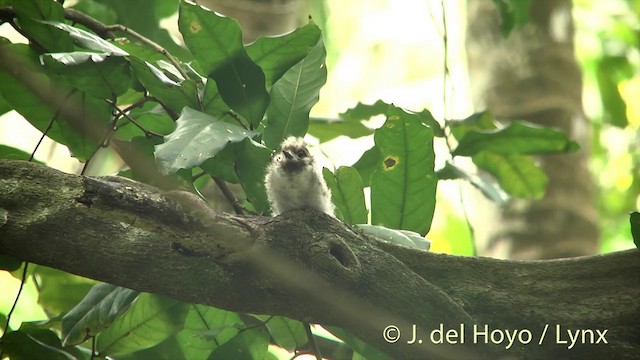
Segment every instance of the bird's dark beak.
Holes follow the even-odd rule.
[[[286,159],[290,160],[294,158],[293,154],[291,152],[287,150],[283,150],[283,153],[286,158]]]

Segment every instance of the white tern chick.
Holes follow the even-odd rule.
[[[331,193],[322,175],[320,166],[316,162],[304,144],[303,139],[291,136],[284,140],[280,146],[280,150],[273,157],[266,170],[265,185],[269,202],[274,216],[293,209],[306,208],[314,209],[334,216],[334,207],[331,201]]]

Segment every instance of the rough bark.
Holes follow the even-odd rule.
[[[588,168],[590,141],[588,123],[582,111],[582,83],[580,69],[574,57],[572,9],[572,0],[537,0],[532,2],[529,21],[525,26],[516,29],[506,38],[500,34],[500,16],[493,2],[481,0],[468,1],[467,50],[474,102],[479,109],[487,108],[500,120],[524,120],[561,129],[581,145],[581,150],[573,154],[540,156],[540,162],[549,179],[546,192],[542,199],[533,201],[516,200],[497,210],[499,216],[491,221],[486,235],[480,238],[480,254],[518,259],[542,259],[595,254],[598,250],[599,232],[592,180]],[[485,218],[478,223],[487,223]],[[486,208],[484,202],[479,207]]]
[[[206,304],[233,311],[282,315],[309,322],[343,327],[397,359],[452,358],[634,358],[639,351],[640,325],[637,321],[640,310],[640,251],[634,250],[601,256],[545,261],[513,261],[440,255],[390,244],[367,236],[326,215],[309,210],[295,210],[278,217],[235,216],[210,210],[201,200],[181,192],[162,193],[152,187],[117,177],[94,178],[65,174],[38,164],[0,159],[0,253],[133,289],[168,295],[188,302]],[[464,339],[449,337],[457,344],[436,345],[428,335],[442,324],[444,332],[463,329]],[[492,345],[491,331],[519,331],[527,345],[516,342],[508,348],[508,339]],[[391,345],[383,339],[383,329],[390,325],[397,325],[401,339]],[[571,351],[567,330],[585,330]],[[474,337],[474,325],[482,332],[487,325],[489,345],[483,336]],[[411,343],[414,323],[422,343]],[[542,345],[537,345],[545,326],[549,325]],[[599,336],[606,330],[604,344]]]

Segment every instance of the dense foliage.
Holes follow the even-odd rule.
[[[437,182],[459,178],[470,182],[499,203],[510,197],[542,197],[547,179],[531,155],[573,151],[578,146],[557,130],[516,121],[502,127],[487,112],[461,120],[436,121],[427,109],[416,113],[381,101],[370,104],[358,104],[335,119],[310,119],[309,114],[326,80],[325,50],[320,29],[312,22],[284,36],[264,38],[245,46],[237,22],[185,1],[78,1],[71,10],[52,0],[1,1],[3,18],[30,41],[21,45],[0,37],[0,109],[17,111],[44,135],[67,147],[73,156],[88,165],[101,147],[113,147],[129,167],[119,175],[166,188],[182,186],[200,193],[209,184],[239,184],[240,203],[235,210],[248,214],[269,214],[262,178],[271,153],[285,136],[310,134],[323,142],[342,136],[354,138],[373,134],[375,144],[353,166],[323,171],[331,190],[339,219],[350,224],[367,224],[362,229],[398,242],[422,248],[434,214]],[[309,351],[303,322],[276,316],[240,314],[103,284],[39,266],[27,266],[2,257],[2,268],[16,271],[20,268],[39,283],[39,302],[51,319],[40,323],[25,323],[18,329],[7,329],[0,344],[2,352],[12,358],[89,358],[96,354],[124,359],[274,358],[269,343],[291,352]],[[451,140],[450,156],[469,157],[478,167],[493,175],[495,179],[482,178],[450,163],[436,171],[433,144],[435,136]],[[371,359],[385,357],[342,330],[328,329],[347,344],[335,350]],[[178,25],[185,47],[176,43],[158,23],[178,8]],[[8,146],[0,146],[0,158],[29,159],[30,155]],[[386,117],[385,124],[374,130],[362,122],[378,115]],[[364,187],[370,187],[370,209],[366,207]]]

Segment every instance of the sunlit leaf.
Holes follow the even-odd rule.
[[[360,224],[367,223],[368,218],[368,214],[365,203],[362,180],[358,172],[353,167],[342,167],[337,169],[334,175],[327,169],[323,169],[323,175],[332,193],[332,202],[340,212],[337,215],[339,219],[348,224]]]
[[[269,342],[269,333],[262,327],[251,329],[239,333],[220,347],[216,348],[209,358],[212,359],[225,359],[248,360],[264,359],[267,354]]]
[[[176,339],[186,358],[191,359],[199,358],[206,359],[211,353],[215,349],[228,341],[238,334],[239,330],[244,324],[237,313],[214,308],[202,305],[190,305],[188,314],[185,320],[184,329],[176,335]]]
[[[325,84],[327,76],[325,61],[326,52],[323,43],[319,42],[304,59],[289,69],[271,88],[271,102],[267,110],[267,124],[263,133],[264,142],[267,147],[274,149],[288,136],[295,136],[302,137],[307,131],[309,120],[309,113],[311,109],[318,101],[320,88]]]
[[[354,121],[367,120],[374,116],[378,115],[385,114],[392,105],[386,103],[381,100],[377,100],[374,104],[370,105],[359,103],[354,107],[340,114],[340,118],[341,118],[347,121]]]
[[[111,325],[117,317],[121,316],[133,300],[138,296],[139,292],[105,283],[101,283],[94,286],[91,289],[80,303],[72,309],[62,318],[61,329],[64,338],[63,342],[64,346],[79,344],[86,340],[89,336],[94,336]]]
[[[392,108],[387,111],[387,120],[383,126],[375,132],[374,139],[381,155],[377,168],[371,176],[371,204],[372,224],[397,229],[411,230],[424,235],[429,231],[435,207],[435,196],[437,181],[434,170],[433,130],[429,127],[425,126],[415,114],[409,114],[398,108]]]
[[[299,321],[280,316],[260,315],[256,315],[257,318],[265,322],[265,324],[271,336],[278,345],[290,352],[292,352],[303,347],[308,341],[305,329],[306,324]]]
[[[544,172],[537,166],[532,158],[524,155],[518,155],[500,154],[488,152],[481,152],[476,154],[472,158],[473,162],[480,168],[495,176],[499,183],[501,188],[510,195],[521,198],[541,198],[544,194],[548,180]]]
[[[346,136],[352,138],[357,138],[373,134],[373,129],[366,126],[359,120],[342,120],[319,118],[310,118],[309,126],[307,132],[321,141],[319,142],[325,142],[333,139],[339,136]]]
[[[105,355],[114,356],[154,346],[170,336],[175,334],[183,328],[184,322],[188,309],[188,305],[179,301],[153,294],[144,293],[139,295],[133,305],[106,330],[98,335],[96,347],[97,351]]]
[[[627,108],[626,104],[619,91],[618,84],[623,81],[630,78],[634,75],[635,71],[634,67],[629,63],[629,59],[625,56],[607,56],[600,59],[597,63],[596,75],[600,96],[602,102],[605,121],[617,127],[623,128],[628,125],[627,113],[626,115]]]
[[[469,131],[460,139],[457,148],[451,153],[455,155],[470,156],[478,153],[482,151],[505,155],[528,154],[557,153],[574,151],[579,148],[578,144],[568,139],[565,133],[559,130],[553,128],[545,127],[523,122],[512,122],[505,127],[500,129],[483,131],[484,130],[473,130]]]
[[[177,126],[174,132],[165,137],[165,143],[160,145],[156,146],[155,156],[160,169],[165,173],[172,173],[180,169],[187,169],[201,164],[206,160],[214,156],[230,142],[239,142],[246,138],[250,138],[258,134],[256,132],[247,130],[237,125],[223,122],[204,113],[185,107],[177,121]]]

